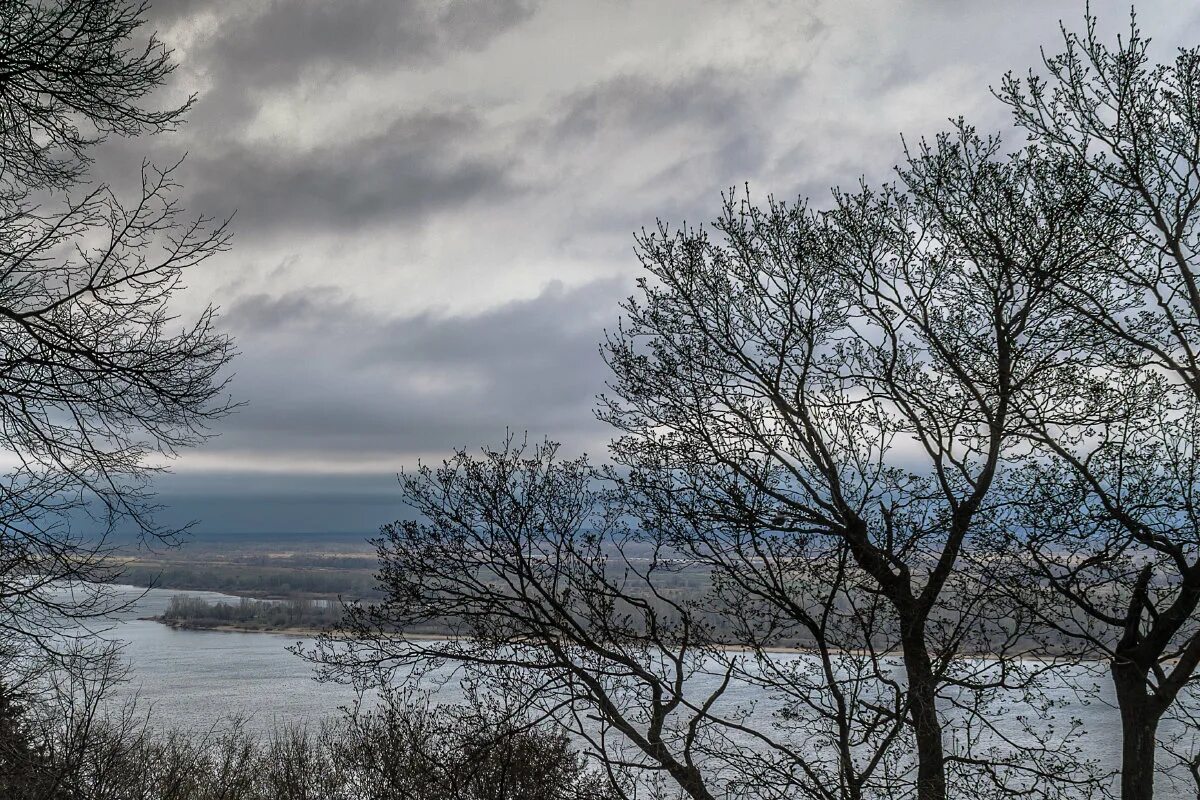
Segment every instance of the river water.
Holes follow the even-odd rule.
[[[222,726],[237,717],[251,731],[266,731],[279,724],[310,723],[338,713],[338,708],[355,699],[349,687],[316,683],[311,666],[285,649],[298,641],[298,637],[280,634],[179,630],[141,617],[163,614],[172,596],[198,597],[213,601],[236,602],[240,599],[213,592],[149,589],[119,586],[113,588],[121,598],[134,601],[132,606],[114,616],[115,623],[105,634],[124,643],[124,655],[130,667],[129,679],[118,694],[136,698],[139,711],[158,726],[202,730]]]
[[[178,630],[141,617],[161,614],[173,596],[181,595],[236,602],[227,595],[207,592],[116,587],[117,592],[136,602],[117,616],[107,635],[124,642],[131,675],[119,694],[136,697],[139,710],[157,726],[197,730],[220,729],[237,717],[250,732],[264,732],[283,724],[313,724],[340,713],[338,708],[354,701],[353,691],[347,686],[317,683],[310,665],[286,649],[303,639],[282,634]],[[1065,692],[1056,720],[1079,719],[1089,733],[1081,740],[1086,752],[1104,763],[1116,764],[1120,751],[1119,722],[1116,710],[1101,697],[1086,703]],[[452,682],[440,689],[437,702],[454,702],[460,698]],[[1192,797],[1195,793],[1163,785],[1159,797]],[[1176,729],[1174,735],[1190,736],[1195,732]],[[1019,709],[1009,711],[1015,717]]]

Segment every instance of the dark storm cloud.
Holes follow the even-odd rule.
[[[403,113],[378,134],[350,140],[331,140],[310,149],[275,148],[261,142],[231,141],[196,147],[185,164],[182,180],[196,209],[237,208],[240,228],[253,237],[297,229],[355,230],[375,224],[412,226],[430,214],[482,202],[513,202],[519,194],[537,189],[564,194],[586,214],[591,232],[608,228],[617,250],[628,251],[628,232],[653,218],[655,210],[707,220],[719,190],[705,191],[665,209],[657,205],[663,188],[724,187],[761,173],[769,133],[755,121],[785,87],[774,82],[749,89],[734,75],[706,71],[674,80],[628,74],[557,100],[549,117],[528,119],[516,139],[523,149],[520,155],[498,146],[485,118],[470,109]],[[592,190],[589,171],[605,165],[584,159],[573,162],[566,174],[538,180],[523,170],[552,158],[571,158],[590,143],[625,138],[633,143],[666,135],[670,130],[698,132],[696,147],[680,151],[664,150],[662,159],[647,170],[641,193],[605,197]]]
[[[482,48],[499,35],[528,19],[535,11],[539,0],[452,0],[436,3],[417,0],[258,0],[152,0],[148,28],[152,30],[214,16],[215,30],[187,53],[188,68],[219,74],[229,88],[239,88],[254,95],[319,73],[327,77],[339,73],[405,65],[429,67],[451,54]]]
[[[188,126],[177,137],[111,142],[98,165],[99,178],[136,175],[136,164],[148,153],[157,164],[170,163],[186,149],[190,151],[178,174],[187,208],[220,216],[236,211],[239,242],[318,232],[350,235],[367,228],[411,229],[439,211],[462,215],[519,202],[522,195],[558,196],[557,210],[566,216],[565,238],[604,236],[603,255],[628,260],[630,232],[662,215],[674,220],[707,221],[715,214],[720,190],[764,174],[772,131],[760,122],[764,111],[788,89],[786,81],[761,81],[750,88],[739,74],[703,71],[676,79],[630,73],[554,99],[545,115],[523,119],[513,132],[497,131],[483,114],[469,108],[409,110],[393,118],[380,132],[354,139],[331,138],[306,148],[277,147],[268,141],[202,136]],[[632,148],[664,140],[640,183],[624,193],[606,192],[595,180],[610,168],[600,156],[588,156],[589,145],[609,146],[623,140]],[[695,144],[680,150],[664,141],[675,132],[689,133]],[[539,171],[545,163],[563,163],[564,171],[545,174]]]
[[[580,442],[601,442],[604,431],[591,418],[592,399],[602,388],[604,368],[597,349],[604,327],[614,321],[622,284],[600,280],[572,291],[553,284],[533,299],[510,302],[474,315],[444,315],[431,312],[396,318],[379,317],[333,290],[244,297],[228,309],[227,317],[240,341],[251,345],[239,363],[236,390],[249,406],[228,420],[209,452],[270,453],[302,471],[308,458],[318,461],[340,453],[401,466],[419,454],[498,441],[507,428]]]
[[[379,225],[412,228],[439,211],[461,212],[485,202],[500,208],[528,191],[561,196],[560,209],[576,210],[566,233],[577,238],[576,220],[586,227],[585,236],[609,235],[603,255],[628,257],[628,233],[661,214],[672,219],[709,220],[721,190],[768,172],[772,106],[806,79],[801,73],[767,77],[736,69],[701,68],[676,74],[627,71],[550,97],[503,130],[488,116],[489,106],[398,107],[383,98],[362,122],[392,117],[378,133],[327,137],[306,147],[282,146],[268,138],[246,136],[243,127],[258,109],[258,98],[310,81],[336,84],[336,73],[348,75],[375,68],[425,68],[449,53],[480,47],[534,14],[534,4],[521,2],[427,4],[366,0],[334,4],[305,0],[250,5],[214,0],[185,6],[190,17],[213,11],[220,23],[187,50],[187,65],[210,80],[179,136],[113,143],[102,166],[118,164],[124,175],[148,152],[157,163],[170,163],[185,150],[190,153],[179,174],[188,207],[220,216],[237,209],[239,242],[299,231],[352,232]],[[588,147],[626,141],[632,149],[677,133],[691,134],[688,148],[664,145],[639,184],[607,195],[594,183],[595,171],[606,172],[608,154],[589,154]],[[169,22],[184,9],[173,3],[157,12]],[[318,117],[329,112],[315,102],[305,113]],[[563,163],[563,171],[544,174],[546,163]],[[814,18],[804,35],[815,36],[821,25]]]
[[[277,93],[302,86],[323,85],[379,70],[428,69],[448,57],[484,47],[497,36],[522,23],[536,12],[536,0],[452,0],[435,4],[418,0],[265,0],[249,3],[237,0],[157,0],[150,9],[151,28],[177,26],[202,29],[187,45],[186,72],[204,76],[199,100],[189,116],[185,139],[205,143],[229,137]]]
[[[291,0],[243,5],[239,10],[251,10],[250,19],[237,14],[220,31],[204,55],[214,67],[238,77],[252,90],[265,90],[313,72],[372,69],[384,65],[429,65],[448,53],[479,48],[531,15],[535,4],[526,0],[453,0],[441,4],[415,0]]]
[[[508,173],[509,161],[503,156],[468,155],[462,152],[482,124],[473,114],[465,111],[454,113],[418,113],[401,116],[379,134],[351,141],[331,141],[301,152],[235,142],[223,149],[209,148],[190,154],[182,178],[196,208],[237,208],[240,228],[255,236],[291,229],[349,231],[380,222],[395,225],[413,225],[428,213],[518,191]]]

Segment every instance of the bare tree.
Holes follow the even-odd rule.
[[[671,543],[687,549],[819,637],[823,622],[786,566],[801,558],[815,558],[830,573],[848,558],[861,594],[881,602],[863,607],[861,642],[903,657],[903,680],[876,666],[875,684],[892,687],[898,706],[875,711],[903,723],[915,749],[903,780],[891,780],[893,792],[945,798],[950,787],[968,792],[1067,791],[1064,742],[1041,742],[997,756],[985,744],[1006,738],[996,727],[947,751],[945,726],[961,712],[989,728],[979,702],[1010,689],[1028,698],[1039,676],[1007,669],[1009,655],[1036,648],[1037,638],[1023,635],[1029,620],[1015,604],[997,608],[1002,593],[989,591],[985,556],[996,482],[1011,449],[1021,445],[1018,402],[1052,376],[1041,329],[1054,323],[1058,303],[1045,283],[979,252],[914,192],[888,189],[838,195],[835,211],[823,214],[773,202],[765,211],[730,200],[716,225],[719,242],[702,230],[660,228],[640,238],[640,256],[649,275],[605,349],[614,374],[613,396],[604,400],[601,415],[625,434],[613,447],[640,492],[658,496],[654,510],[700,522]],[[1011,183],[1039,185],[1033,160],[945,159],[944,153],[995,149],[966,131],[914,156],[900,178],[915,185],[953,163],[1001,233],[1062,267],[1091,255],[1078,247],[1077,198],[1045,192],[1028,196],[1005,191]],[[995,654],[995,672],[979,669],[980,632]],[[771,551],[780,540],[800,543],[788,558]]]
[[[156,524],[149,480],[178,449],[206,439],[208,423],[230,408],[221,371],[234,353],[230,339],[215,329],[213,307],[181,320],[172,303],[190,270],[228,245],[226,223],[186,216],[175,200],[174,169],[143,165],[139,190],[126,200],[107,187],[82,185],[92,146],[110,134],[128,135],[165,130],[178,122],[187,105],[157,109],[145,103],[174,70],[167,51],[152,37],[138,41],[147,6],[118,0],[8,3],[0,24],[0,200],[0,449],[5,450],[7,471],[0,480],[0,629],[44,651],[73,651],[62,639],[63,630],[112,608],[96,583],[117,574],[109,533],[122,524],[149,541],[169,541],[175,532]]]
[[[554,444],[530,448],[510,442],[475,459],[461,451],[439,470],[426,468],[402,477],[406,500],[423,519],[387,526],[378,542],[384,602],[348,610],[348,622],[306,654],[321,665],[324,677],[387,687],[398,681],[447,679],[430,665],[451,664],[468,687],[508,697],[520,714],[553,721],[584,741],[633,797],[664,777],[691,797],[851,798],[904,796],[909,765],[892,745],[911,742],[904,718],[904,693],[894,676],[901,667],[872,617],[880,612],[878,599],[862,588],[844,549],[838,565],[816,559],[803,546],[744,561],[741,567],[775,576],[787,584],[788,615],[765,602],[754,576],[722,573],[687,547],[663,547],[680,536],[676,511],[647,513],[650,494],[629,495],[630,484],[593,470],[585,460],[558,461]]]
[[[1186,572],[1195,563],[1200,512],[1194,500],[1200,481],[1200,418],[1193,400],[1172,391],[1165,398],[1160,380],[1152,388],[1120,387],[1122,407],[1139,406],[1138,413],[1090,424],[1087,435],[1059,432],[1053,446],[1063,457],[1031,460],[1012,488],[1016,524],[1010,533],[1013,550],[1024,554],[1018,565],[1032,574],[1033,588],[1044,587],[1057,594],[1058,602],[1044,604],[1044,624],[1108,666],[1122,720],[1122,795],[1147,796],[1154,786],[1156,738],[1162,724],[1166,750],[1185,766],[1196,760],[1194,744],[1178,734],[1187,727],[1188,706],[1197,682],[1194,648],[1200,631]],[[1185,719],[1183,726],[1169,724],[1172,717]],[[1131,661],[1130,650],[1144,661]]]
[[[583,740],[608,768],[615,782],[625,772],[663,772],[691,798],[717,798],[715,767],[704,760],[729,745],[708,718],[728,686],[728,671],[703,681],[705,627],[693,614],[684,592],[661,590],[655,576],[674,567],[653,544],[632,554],[630,534],[596,482],[599,476],[585,459],[561,460],[553,443],[529,446],[511,439],[476,458],[462,450],[436,470],[426,466],[401,476],[405,499],[421,519],[386,525],[377,541],[383,602],[349,608],[341,631],[323,637],[308,656],[320,664],[325,678],[367,681],[386,686],[399,677],[414,681],[432,665],[451,664],[468,686],[478,685],[509,699],[514,710],[537,722],[551,719]]]
[[[401,476],[406,498],[419,520],[388,525],[378,541],[382,603],[349,609],[348,624],[309,654],[331,678],[387,682],[437,664],[455,664],[468,682],[500,691],[524,710],[566,726],[615,771],[662,772],[692,797],[795,795],[829,798],[980,796],[1087,794],[1099,783],[1076,757],[1073,729],[1004,728],[990,704],[1018,699],[1037,717],[1048,665],[1018,658],[1044,652],[1035,615],[991,583],[998,504],[993,489],[1011,451],[1027,451],[1018,403],[1058,374],[1042,329],[1057,324],[1057,300],[1042,279],[973,248],[920,194],[889,190],[843,195],[827,214],[775,203],[765,210],[728,198],[715,241],[704,230],[657,231],[639,239],[648,278],[605,350],[617,380],[600,413],[625,434],[612,447],[624,471],[605,474],[613,492],[597,489],[601,476],[585,460],[558,461],[555,446],[506,446]],[[1000,232],[1058,269],[1093,256],[1078,228],[1079,198],[1055,193],[1034,159],[994,160],[995,145],[965,131],[915,155],[901,177],[918,189],[928,180],[969,179]],[[730,686],[759,688],[777,705],[775,721],[730,706]],[[671,582],[683,568],[701,571],[707,586],[687,600]],[[805,648],[795,659],[774,658],[780,646]]]
[[[161,109],[144,103],[176,69],[168,50],[152,36],[138,41],[139,30],[146,22],[147,3],[124,0],[11,0],[5,3],[0,31],[0,177],[9,192],[20,196],[35,188],[65,188],[77,182],[90,162],[89,149],[111,134],[127,136],[161,131],[177,125],[190,103]]]
[[[1049,461],[1035,465],[1030,522],[1036,524],[1034,561],[1071,607],[1063,623],[1107,656],[1124,729],[1120,790],[1124,798],[1149,798],[1153,794],[1157,725],[1192,684],[1200,655],[1196,616],[1200,601],[1200,554],[1196,539],[1194,420],[1200,393],[1200,292],[1196,280],[1200,215],[1200,49],[1181,49],[1170,64],[1154,64],[1135,20],[1113,50],[1098,38],[1095,18],[1088,16],[1083,34],[1064,31],[1064,51],[1045,59],[1043,74],[1008,75],[996,93],[1011,109],[1017,128],[1028,135],[1033,152],[1089,202],[1082,212],[1104,246],[1082,269],[1047,269],[1066,318],[1091,330],[1089,346],[1064,346],[1059,360],[1074,367],[1074,395],[1022,411]],[[989,243],[996,255],[1013,255],[1003,241]]]
[[[603,349],[615,377],[599,414],[622,434],[611,449],[620,468],[605,474],[618,493],[601,498],[582,489],[599,477],[582,461],[554,476],[553,453],[487,452],[403,479],[411,503],[425,521],[390,525],[379,545],[387,602],[358,612],[345,648],[329,637],[316,654],[333,675],[450,661],[586,737],[607,764],[663,771],[695,798],[720,790],[833,797],[1084,794],[1105,789],[1103,777],[1079,767],[1072,731],[1012,730],[996,719],[992,703],[1016,700],[1044,712],[1042,689],[1065,666],[1099,654],[1107,657],[1121,711],[1124,745],[1120,781],[1125,798],[1152,796],[1158,720],[1188,717],[1200,651],[1195,435],[1200,388],[1200,295],[1193,271],[1200,200],[1200,51],[1182,51],[1173,66],[1151,67],[1136,27],[1115,53],[1098,43],[1091,18],[1085,36],[1067,35],[1067,53],[1047,60],[1051,81],[1007,79],[999,92],[1034,142],[1015,153],[966,126],[910,149],[895,186],[837,194],[829,212],[772,202],[763,210],[730,195],[713,229],[658,227],[637,240],[646,275]],[[783,705],[775,723],[723,713],[730,685],[764,688]],[[707,590],[684,603],[663,582],[678,562],[703,569]],[[431,645],[401,635],[432,623],[461,637]],[[811,658],[781,667],[772,649],[806,647]],[[1196,755],[1174,744],[1169,749],[1194,773]],[[673,716],[690,735],[663,737]],[[735,745],[748,736],[766,757]]]

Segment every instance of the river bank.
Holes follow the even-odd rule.
[[[138,621],[152,622],[164,625],[174,630],[187,631],[204,631],[234,633],[261,633],[278,635],[299,636],[305,638],[314,638],[321,635],[326,629],[303,626],[266,627],[262,626],[225,624],[207,624],[168,619],[161,616],[149,616],[147,617],[137,617]]]
[[[330,632],[331,628],[300,625],[286,626],[266,626],[172,619],[163,615],[137,618],[141,621],[158,623],[175,630],[249,634],[266,634],[314,639]],[[793,646],[772,646],[761,648],[757,651],[767,655],[820,657],[821,653],[816,648]],[[405,639],[420,641],[439,641],[463,638],[450,633],[449,632],[407,632],[403,634]],[[1055,658],[1054,654],[1039,653],[1027,656],[1018,654],[1008,656],[1008,660],[1019,663],[1050,664]],[[755,651],[744,645],[729,643],[709,646],[711,651],[748,654]],[[1105,661],[1101,656],[1081,657],[1062,658],[1062,664],[1098,665]],[[988,660],[997,659],[996,653],[983,653],[963,653],[961,657]],[[902,659],[900,651],[875,652],[874,657],[881,659]],[[864,650],[838,651],[839,656],[866,657],[872,655]]]

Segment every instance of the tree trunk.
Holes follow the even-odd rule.
[[[936,707],[936,682],[933,675],[932,665],[924,638],[923,625],[903,621],[902,646],[908,682],[909,702],[917,749],[917,800],[946,800],[945,757],[941,726]]]
[[[694,800],[716,800],[705,784],[698,770],[677,764],[666,768],[669,773],[686,795]]]
[[[1113,663],[1112,670],[1122,727],[1121,800],[1151,800],[1154,794],[1156,735],[1162,711],[1159,703],[1147,693],[1146,675],[1131,663]]]
[[[685,794],[693,800],[717,800],[709,790],[700,771],[696,768],[678,760],[671,753],[661,742],[661,741],[645,743],[642,749],[658,763],[662,765],[663,769],[667,772]]]

